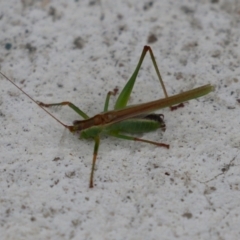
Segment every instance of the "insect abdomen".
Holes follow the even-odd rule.
[[[143,133],[153,131],[158,129],[159,128],[164,128],[165,126],[164,122],[162,121],[158,121],[142,118],[144,119],[131,119],[122,121],[118,123],[113,124],[107,127],[107,131],[131,133]]]

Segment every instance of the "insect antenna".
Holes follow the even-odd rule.
[[[69,128],[69,126],[64,124],[43,107],[39,104],[39,102],[35,100],[28,94],[23,90],[16,84],[11,80],[4,74],[1,71],[0,74],[12,84],[18,89],[32,101],[42,109],[49,115],[59,123],[66,128],[70,129]]]

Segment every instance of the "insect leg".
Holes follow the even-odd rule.
[[[98,150],[99,148],[100,140],[99,136],[98,136],[94,138],[95,142],[93,156],[92,168],[91,169],[90,180],[89,187],[92,188],[93,188],[93,181],[94,173],[95,165],[97,157]]]
[[[149,51],[150,56],[155,69],[157,75],[163,90],[165,97],[168,98],[168,95],[163,81],[161,75],[155,58],[153,54],[153,52],[150,46],[144,46],[142,53],[136,68],[132,75],[121,92],[118,98],[114,107],[115,110],[120,109],[126,107],[128,101],[134,85],[135,83],[136,78],[140,69],[147,52]],[[170,107],[172,111],[178,108],[178,106],[174,106],[176,107]],[[182,104],[179,106],[182,107]]]
[[[109,133],[109,135],[119,138],[127,140],[129,140],[143,142],[151,144],[169,149],[169,145],[167,144],[155,142],[144,139],[134,137],[121,134],[115,133]]]
[[[117,109],[115,110],[122,108],[126,106],[133,88],[137,76],[142,64],[147,52],[149,51],[151,58],[152,61],[159,80],[164,92],[165,97],[167,98],[168,96],[167,92],[160,73],[154,56],[152,50],[150,46],[144,46],[142,53],[136,68],[130,79],[129,79],[127,83],[120,94],[116,102],[114,109]]]
[[[164,93],[165,97],[168,98],[168,95],[163,81],[158,67],[156,61],[155,56],[154,58],[153,52],[151,48],[152,47],[148,47],[148,48],[151,58],[152,61],[156,72],[158,77]],[[184,104],[182,103],[179,104],[175,106],[171,106],[170,108],[172,112],[173,111],[181,107],[184,107]]]
[[[48,109],[48,107],[59,106],[64,106],[66,105],[73,109],[73,110],[85,119],[88,119],[89,117],[75,105],[73,103],[69,102],[65,101],[67,102],[54,103],[50,104],[46,104],[42,102],[37,102],[39,106],[43,107],[47,107]]]
[[[109,102],[111,94],[113,96],[115,96],[117,94],[118,90],[118,88],[116,88],[112,91],[109,91],[106,97],[105,103],[104,106],[104,112],[107,112],[108,110]]]

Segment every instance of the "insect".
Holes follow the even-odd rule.
[[[214,90],[213,86],[209,84],[169,97],[166,90],[156,62],[152,49],[148,46],[144,46],[142,53],[136,68],[132,75],[124,87],[117,99],[113,110],[109,111],[108,109],[110,97],[117,94],[117,90],[109,91],[106,97],[103,112],[98,114],[93,117],[90,117],[71,102],[64,102],[48,104],[36,101],[19,87],[15,83],[2,73],[1,74],[24,94],[34,102],[63,126],[71,132],[75,133],[76,132],[80,134],[80,138],[85,139],[93,138],[95,143],[93,153],[92,167],[91,169],[89,187],[93,188],[94,184],[93,180],[94,176],[94,171],[98,152],[100,141],[100,135],[104,134],[118,138],[127,140],[144,142],[147,143],[162,147],[169,148],[168,144],[150,141],[148,140],[127,135],[124,133],[134,134],[143,133],[157,130],[158,129],[165,129],[165,125],[163,115],[152,113],[156,110],[185,102],[189,100],[203,96]],[[128,101],[143,61],[147,52],[149,52],[152,61],[159,80],[164,92],[165,98],[137,105],[127,106]],[[64,106],[66,105],[71,108],[85,120],[77,120],[73,122],[73,125],[69,126],[63,123],[44,108],[56,106]]]

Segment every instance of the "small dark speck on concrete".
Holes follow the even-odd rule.
[[[159,168],[159,165],[155,164],[153,164],[153,166],[155,169]]]
[[[89,6],[93,6],[97,4],[98,0],[91,0],[93,1],[89,1]]]
[[[158,40],[155,34],[150,34],[147,41],[148,43],[148,44],[156,42]]]
[[[152,7],[153,5],[153,1],[151,1],[146,3],[145,3],[143,7],[143,11],[144,9],[145,11]]]
[[[106,16],[102,13],[100,17],[100,21],[103,21],[105,17]]]
[[[36,51],[38,49],[29,43],[28,42],[25,46],[27,50],[31,53]]]
[[[183,76],[182,72],[178,72],[174,73],[175,78],[178,80],[182,79],[183,77]]]
[[[5,117],[5,116],[0,110],[0,117]]]
[[[69,171],[71,172],[66,172],[65,175],[67,178],[72,178],[76,175],[75,171]]]
[[[117,17],[120,21],[121,20],[123,19],[123,15],[119,14],[118,13]]]
[[[12,44],[10,43],[6,43],[5,46],[6,49],[9,50],[12,48]]]
[[[211,194],[217,190],[216,187],[212,186],[213,187],[209,187],[204,190],[204,195],[208,195]]]
[[[63,85],[62,84],[58,84],[57,85],[59,88],[63,88]]]
[[[185,14],[193,14],[194,12],[195,11],[191,8],[187,6],[182,6],[181,9]]]
[[[55,8],[51,6],[49,10],[49,15],[51,16],[55,16],[56,14],[56,9]]]
[[[186,218],[191,219],[192,217],[192,213],[191,213],[187,212],[189,213],[184,213],[182,216]]]
[[[84,46],[84,40],[80,37],[76,37],[73,42],[75,48],[80,49],[82,49]]]

